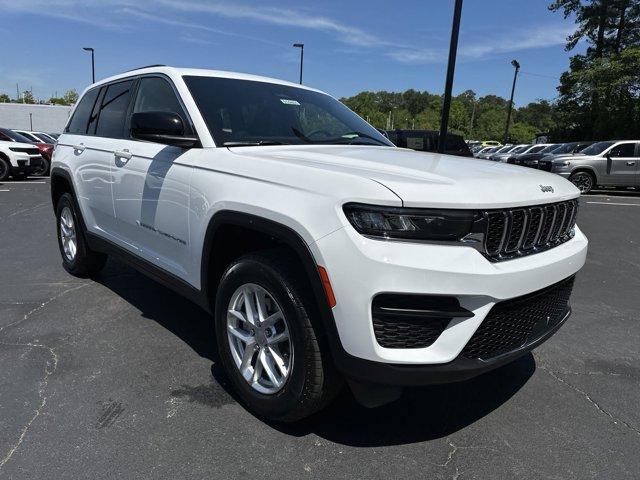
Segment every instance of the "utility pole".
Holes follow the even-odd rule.
[[[17,94],[16,98],[16,102],[19,102],[20,98],[19,84],[17,82],[16,85],[16,90]]]
[[[300,67],[299,84],[302,84],[303,76],[303,70],[304,50],[304,44],[302,43],[296,43],[292,45],[294,46],[292,47],[299,48],[300,48]]]
[[[472,134],[474,125],[475,117],[477,103],[474,99],[473,105],[471,119],[469,134],[469,137],[472,138]]]
[[[451,101],[457,51],[460,23],[463,0],[455,0],[454,12],[447,71],[443,106],[440,129],[438,151],[444,154],[446,143],[447,133]]]
[[[30,125],[30,131],[34,131],[33,130],[32,113],[29,113]]]
[[[503,143],[506,144],[509,138],[509,132],[511,116],[512,112],[514,95],[518,73],[520,68],[520,65],[518,61],[514,59],[511,63],[515,70],[510,99],[509,103],[508,112],[505,130],[504,141]]]

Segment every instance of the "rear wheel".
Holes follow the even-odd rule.
[[[572,174],[568,179],[579,189],[582,194],[588,193],[595,185],[595,180],[592,174],[584,171],[580,171]]]
[[[72,196],[68,193],[64,193],[60,198],[57,204],[56,210],[58,241],[63,263],[63,267],[70,273],[75,276],[84,277],[93,275],[99,272],[105,265],[107,258],[104,254],[92,251],[87,244],[83,231],[78,220],[79,215],[75,207],[75,203]]]
[[[311,318],[314,310],[306,289],[301,286],[307,284],[286,256],[274,252],[244,255],[232,263],[222,277],[216,298],[215,321],[219,355],[241,401],[252,411],[262,417],[278,421],[294,421],[310,415],[324,407],[338,392],[341,382],[329,357],[320,332],[315,331]]]

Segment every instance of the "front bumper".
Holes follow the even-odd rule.
[[[340,344],[344,354],[338,363],[349,377],[361,377],[365,371],[369,380],[379,383],[409,384],[438,382],[469,377],[500,365],[524,353],[543,341],[555,331],[505,356],[486,362],[458,358],[461,352],[497,302],[526,295],[554,284],[574,275],[584,265],[588,241],[577,227],[574,238],[550,250],[510,261],[491,263],[471,247],[374,240],[363,237],[350,227],[346,227],[317,241],[311,247],[318,264],[327,269],[337,302],[333,313]],[[463,308],[473,313],[471,318],[454,318],[433,343],[425,348],[384,348],[378,342],[375,335],[371,308],[374,297],[381,293],[442,295],[455,297]]]

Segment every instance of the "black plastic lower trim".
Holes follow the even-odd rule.
[[[490,360],[468,359],[461,356],[446,364],[423,365],[404,365],[376,362],[357,358],[347,354],[338,359],[338,367],[345,375],[354,380],[362,382],[383,385],[410,386],[451,383],[469,379],[507,364],[522,356],[544,342],[554,334],[564,323],[569,318],[571,311],[569,311],[564,318],[552,328],[520,348]]]
[[[117,245],[112,242],[90,232],[85,231],[86,238],[90,248],[95,251],[104,253],[117,258],[143,274],[192,301],[209,313],[211,312],[209,303],[204,295],[200,291],[176,276],[160,268]]]

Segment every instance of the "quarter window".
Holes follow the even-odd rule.
[[[123,138],[124,127],[131,94],[131,89],[134,82],[130,80],[109,85],[102,101],[99,114],[96,131],[97,136],[113,138]]]
[[[95,88],[95,89],[88,91],[79,102],[75,110],[72,118],[66,130],[69,133],[82,135],[87,133],[87,126],[90,114],[92,110],[98,94],[99,89]]]

